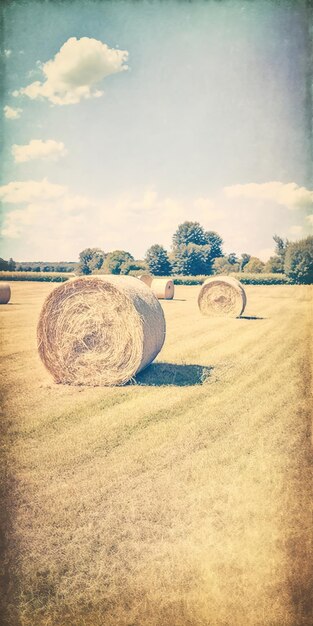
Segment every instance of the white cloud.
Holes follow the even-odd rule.
[[[0,187],[0,198],[5,203],[13,204],[20,203],[29,203],[35,201],[42,201],[59,198],[65,194],[68,189],[64,186],[51,183],[46,179],[41,180],[43,181],[35,181],[31,180],[27,181],[13,181]]]
[[[12,50],[10,49],[5,49],[4,51],[4,55],[7,59],[8,58],[11,56],[12,53]]]
[[[128,57],[128,52],[111,48],[97,39],[85,37],[78,39],[72,36],[63,45],[53,59],[41,65],[41,69],[45,79],[41,82],[36,81],[25,87],[13,92],[13,96],[26,95],[31,99],[44,98],[57,105],[78,104],[81,100],[100,96],[104,93],[95,89],[94,85],[109,75],[123,71],[127,69],[126,61]]]
[[[224,251],[247,252],[266,260],[273,255],[272,236],[276,230],[275,211],[270,211],[265,222],[263,207],[253,212],[242,206],[242,201],[227,200],[223,194],[212,197],[160,195],[153,186],[139,189],[112,196],[93,197],[73,192],[65,186],[54,184],[45,179],[41,181],[14,181],[0,188],[0,196],[7,205],[3,214],[3,235],[9,256],[27,259],[76,259],[83,248],[91,246],[100,247],[106,251],[118,248],[128,250],[140,259],[151,245],[158,243],[170,250],[173,235],[178,225],[186,220],[198,221],[207,230],[215,230],[224,238]],[[289,220],[285,226],[281,236],[288,236],[292,214],[287,213]],[[313,223],[313,215],[306,221],[309,229]]]
[[[6,105],[3,110],[4,110],[4,114],[7,119],[18,119],[20,116],[22,112],[22,109],[18,108],[14,108],[7,105]]]
[[[307,216],[307,220],[313,225],[313,214]]]
[[[261,184],[254,183],[233,185],[234,186],[225,187],[224,192],[228,198],[242,198],[256,200],[262,200],[273,201],[290,209],[305,208],[313,205],[313,191],[307,189],[307,188],[298,186],[296,183],[284,183],[277,181],[273,181]]]
[[[52,140],[45,140],[47,141],[33,139],[28,144],[22,145],[13,144],[12,149],[12,153],[16,163],[24,162],[36,159],[51,159],[55,161],[66,154],[67,152],[63,143]]]

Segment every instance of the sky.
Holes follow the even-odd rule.
[[[1,257],[18,260],[75,261],[84,247],[100,247],[106,252],[121,248],[142,259],[148,247],[157,243],[170,250],[173,233],[183,220],[199,221],[206,230],[215,230],[224,238],[224,252],[249,253],[266,260],[273,253],[275,233],[294,241],[313,233],[313,205],[311,107],[309,80],[309,13],[305,1],[243,0],[175,0],[64,1],[14,0],[2,6],[2,46],[0,52],[3,73],[1,107],[3,112],[0,198],[2,202],[1,225]]]

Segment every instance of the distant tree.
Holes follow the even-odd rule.
[[[282,258],[278,256],[271,256],[267,262],[266,263],[263,271],[266,273],[283,273],[284,271],[284,263]]]
[[[279,236],[275,234],[273,237],[273,239],[276,245],[275,246],[275,252],[277,256],[278,256],[284,261],[285,256],[287,248],[289,244],[289,243],[288,239],[284,239]]]
[[[128,260],[121,265],[121,269],[120,273],[123,274],[128,274],[131,272],[139,272],[143,273],[147,271],[147,266],[145,262],[143,261],[132,260]]]
[[[245,265],[244,270],[245,273],[262,273],[265,265],[259,258],[252,256],[247,264]]]
[[[159,276],[167,276],[171,275],[172,269],[167,252],[164,247],[158,244],[154,244],[147,251],[145,256],[145,260],[148,268],[152,275]]]
[[[207,239],[203,227],[197,222],[186,221],[179,225],[177,229],[172,238],[173,244],[174,249],[182,245],[187,245],[191,243],[199,245],[203,245],[207,244]]]
[[[206,245],[210,245],[211,249],[211,261],[213,262],[214,259],[223,256],[222,248],[223,242],[222,238],[214,231],[206,231],[205,234],[206,241]]]
[[[15,261],[11,258],[10,258],[8,263],[8,267],[9,271],[15,271],[16,269],[16,265]]]
[[[242,253],[241,257],[239,260],[240,271],[243,272],[244,270],[245,265],[250,261],[251,255],[250,255],[246,253]]]
[[[79,255],[78,273],[86,275],[92,274],[93,271],[102,267],[104,260],[106,256],[102,249],[96,248],[87,248],[82,251]]]
[[[43,273],[44,272],[53,272],[54,270],[54,266],[46,265],[42,268]]]
[[[105,261],[104,261],[102,269],[103,269],[105,273],[118,274],[122,273],[121,269],[126,262],[130,261],[134,261],[134,257],[128,252],[121,250],[116,250],[107,254]]]
[[[8,261],[7,261],[2,258],[0,258],[0,270],[3,271],[8,271],[9,267],[9,265]]]
[[[228,262],[232,265],[234,265],[238,264],[238,259],[235,253],[233,252],[231,253],[229,253],[226,258],[227,258]]]
[[[197,222],[187,221],[179,225],[173,236],[173,242],[172,265],[179,274],[192,275],[203,274],[208,275],[212,273],[212,266],[215,258],[222,256],[222,239],[215,231],[205,231],[203,227]]]
[[[295,282],[305,284],[313,284],[313,236],[310,236],[305,239],[295,242],[289,244],[286,251],[285,262],[284,266],[285,274]]]
[[[181,245],[175,250],[174,267],[175,272],[181,275],[210,275],[212,272],[212,268],[211,245],[199,245],[191,243],[187,245]]]
[[[228,257],[222,256],[224,257],[219,257],[214,260],[213,265],[213,273],[216,274],[227,274],[237,272],[239,271],[240,267],[238,262],[230,262],[229,259],[229,255]]]

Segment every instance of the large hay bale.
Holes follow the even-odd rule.
[[[154,295],[148,287],[133,277],[107,275],[75,278],[57,287],[47,298],[41,312],[37,331],[39,355],[56,382],[87,385],[123,385],[152,362],[162,348],[165,337],[165,321],[162,308]]]
[[[137,278],[148,286],[150,287],[152,282],[153,278],[152,276],[147,274],[137,276],[139,277]]]
[[[1,281],[0,286],[0,304],[7,304],[10,300],[11,296],[11,292],[10,285],[7,283],[2,283]]]
[[[246,304],[246,296],[245,291],[239,281],[234,278],[227,276],[215,276],[207,279],[203,284],[198,297],[198,303],[201,313],[207,316],[218,316],[239,317],[244,311]]]
[[[174,295],[174,284],[172,280],[157,278],[152,280],[150,287],[153,292],[158,299],[164,299],[168,300],[173,299]]]

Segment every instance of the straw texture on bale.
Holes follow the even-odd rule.
[[[215,276],[207,279],[203,284],[198,297],[198,303],[201,313],[207,316],[218,316],[239,317],[244,311],[246,304],[246,296],[245,291],[239,281],[234,278],[227,276]]]
[[[11,292],[10,285],[7,283],[0,283],[0,304],[7,304],[10,300],[11,296]]]
[[[150,287],[152,282],[153,278],[151,275],[145,274],[144,275],[140,275],[138,276],[139,280],[143,282],[145,284]]]
[[[38,346],[40,357],[56,382],[83,385],[122,385],[152,362],[162,348],[165,337],[165,321],[162,308],[154,295],[148,287],[133,277],[107,275],[75,278],[54,289],[45,302],[41,312],[37,330]]]
[[[174,298],[174,284],[172,280],[164,279],[161,278],[157,279],[153,279],[150,286],[152,291],[158,299],[165,299],[169,300]]]

